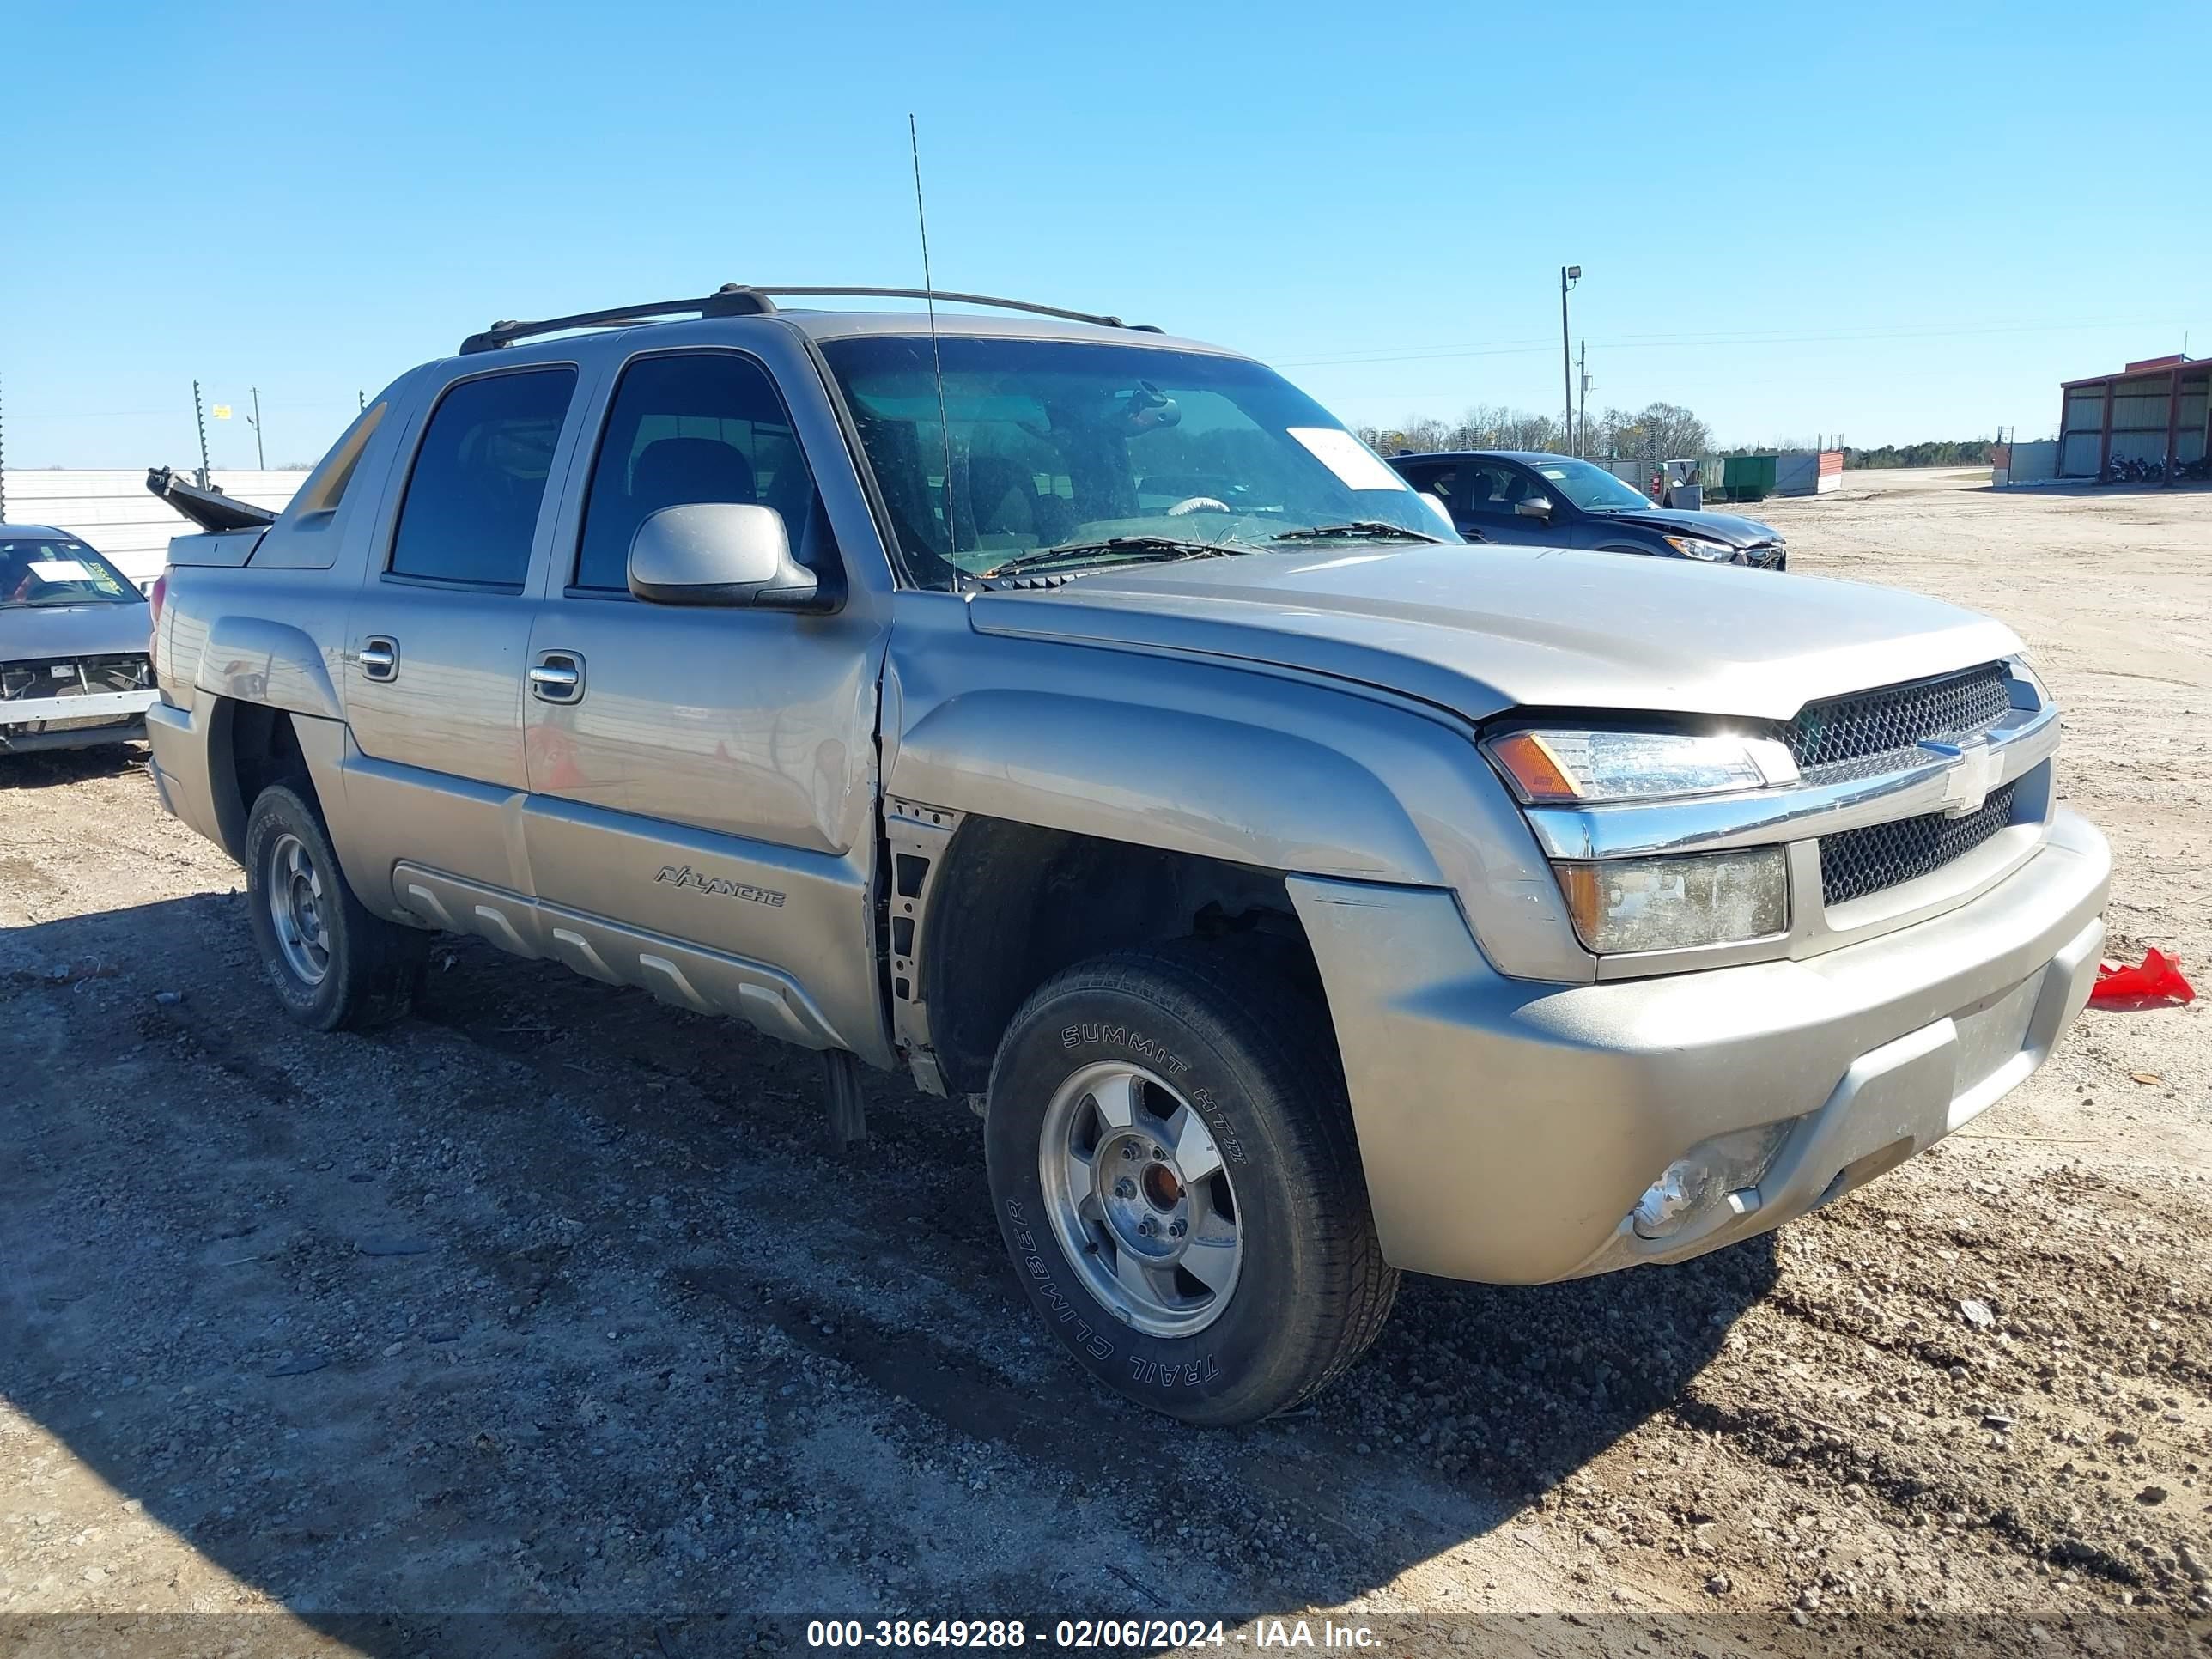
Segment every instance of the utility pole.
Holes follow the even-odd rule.
[[[265,471],[265,457],[258,401],[258,391],[257,386],[251,389],[253,411],[250,422],[255,430],[257,448],[257,469]]]
[[[1582,276],[1582,268],[1578,265],[1562,266],[1560,283],[1561,305],[1563,385],[1565,394],[1565,436],[1571,450],[1575,438],[1575,409],[1572,377],[1573,371],[1570,343],[1568,295],[1571,288]]]
[[[365,412],[365,391],[357,390],[357,412]]]
[[[202,489],[209,487],[210,478],[204,416],[200,384],[196,379],[192,384],[200,456],[198,482]]]
[[[0,402],[0,522],[6,521],[5,496],[4,420],[4,404]]]
[[[1587,337],[1580,343],[1579,361],[1579,378],[1580,397],[1578,416],[1577,422],[1577,453],[1581,459],[1588,459],[1589,449],[1587,427],[1587,401],[1590,381],[1587,368]]]

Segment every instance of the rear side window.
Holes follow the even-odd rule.
[[[1416,489],[1449,502],[1452,497],[1456,471],[1456,465],[1446,464],[1400,469]]]
[[[495,375],[462,382],[447,391],[434,410],[408,482],[394,535],[389,569],[394,575],[520,590],[527,571],[530,550],[557,439],[577,380],[574,368],[564,367]]]
[[[381,400],[362,412],[301,489],[295,502],[298,516],[334,512],[340,504],[364,451],[386,412],[387,404]]]
[[[769,373],[750,360],[722,352],[642,357],[624,371],[611,405],[588,493],[573,586],[586,590],[626,591],[628,552],[639,526],[648,515],[667,507],[715,501],[763,505],[781,514],[795,557],[811,562],[817,495],[789,417]]]
[[[1527,477],[1515,469],[1498,463],[1477,463],[1465,467],[1468,503],[1472,511],[1496,513],[1506,510],[1510,506],[1532,493]]]

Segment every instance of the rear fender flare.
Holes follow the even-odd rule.
[[[253,617],[228,616],[218,618],[210,627],[200,654],[194,684],[201,692],[322,720],[340,720],[343,714],[325,656],[310,635],[298,627]]]

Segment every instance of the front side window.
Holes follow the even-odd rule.
[[[55,607],[92,604],[141,602],[143,595],[114,566],[84,544],[70,538],[0,539],[0,608]]]
[[[1548,458],[1536,464],[1534,468],[1551,489],[1585,512],[1601,513],[1625,510],[1647,510],[1652,502],[1641,492],[1601,467],[1577,459]]]
[[[1270,370],[1245,358],[1113,343],[948,335],[942,337],[942,403],[930,338],[924,334],[825,340],[822,349],[846,398],[913,580],[939,588],[1016,564],[1076,563],[1174,556],[1177,549],[1231,555],[1291,544],[1310,532],[1412,540],[1458,539],[1410,487],[1328,413]]]
[[[575,370],[566,366],[495,375],[459,383],[446,392],[433,412],[404,495],[389,566],[392,574],[418,579],[520,590],[526,574],[532,544],[557,440],[576,382]]]
[[[712,502],[762,505],[780,513],[796,558],[809,563],[817,531],[815,489],[787,411],[767,370],[751,360],[723,352],[643,357],[626,369],[616,391],[589,488],[573,585],[586,591],[626,591],[629,550],[644,519],[665,507]]]

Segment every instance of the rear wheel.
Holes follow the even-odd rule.
[[[1115,953],[1066,970],[1033,994],[1006,1033],[993,1073],[986,1131],[990,1182],[1003,1237],[1032,1304],[1080,1364],[1122,1395],[1196,1424],[1249,1423],[1299,1403],[1347,1368],[1380,1333],[1395,1297],[1398,1274],[1381,1259],[1326,1013],[1254,953],[1191,944]]]
[[[410,1008],[427,956],[428,935],[375,917],[362,906],[344,879],[316,806],[294,787],[279,784],[263,790],[249,815],[245,848],[252,927],[270,976],[288,1014],[316,1030],[362,1029],[397,1018]]]

